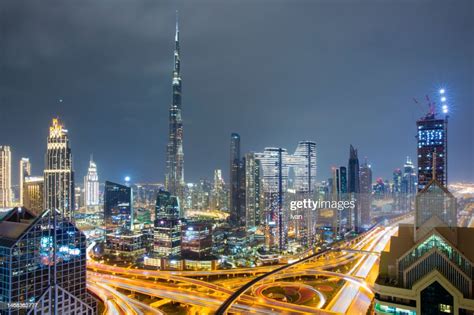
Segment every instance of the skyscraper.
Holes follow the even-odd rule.
[[[264,198],[265,238],[265,244],[267,249],[272,249],[280,251],[284,251],[287,247],[288,235],[288,220],[289,214],[284,207],[285,194],[287,190],[289,169],[288,164],[288,157],[287,150],[282,148],[266,147],[263,153],[256,153],[256,156],[260,161],[262,172],[262,185]]]
[[[47,139],[47,151],[45,157],[44,182],[44,195],[45,209],[56,209],[60,211],[63,216],[71,220],[74,220],[74,175],[71,149],[69,143],[68,132],[58,118],[54,118],[49,129],[49,135]]]
[[[289,157],[290,172],[294,173],[293,188],[296,200],[300,200],[309,198],[313,198],[316,190],[316,178],[317,166],[316,143],[312,141],[300,141],[293,155]],[[310,208],[297,210],[296,215],[300,215],[302,219],[299,219],[290,221],[295,231],[295,236],[298,240],[300,244],[307,244],[313,241],[316,234],[316,223],[317,213],[311,209]]]
[[[86,236],[68,220],[63,217],[59,211],[50,209],[45,211],[40,215],[36,215],[25,208],[17,207],[3,214],[0,220],[0,254],[1,262],[0,275],[0,315],[48,314],[77,314],[90,315],[97,314],[97,301],[87,292],[86,283]]]
[[[25,178],[31,176],[31,164],[28,158],[23,157],[20,161],[19,166],[19,186],[20,196],[19,201],[22,206],[24,203],[24,182]]]
[[[222,172],[220,169],[216,169],[215,171],[214,169],[214,181],[212,191],[212,196],[211,208],[214,209],[220,210],[227,209],[227,197],[225,184],[224,180],[222,176]]]
[[[154,235],[154,243],[153,250],[155,257],[166,258],[166,259],[179,257],[181,253],[181,224],[179,207],[177,198],[166,191],[161,190],[158,194],[156,202],[155,212]],[[163,267],[162,262],[159,266]]]
[[[23,206],[29,210],[36,215],[40,215],[43,211],[44,204],[44,200],[43,196],[44,192],[44,176],[31,176],[24,179],[23,188]]]
[[[366,161],[360,166],[360,193],[358,207],[359,207],[361,222],[360,220],[361,227],[369,226],[371,222],[371,214],[372,192],[372,173],[371,166]]]
[[[11,151],[9,146],[0,146],[0,208],[6,208],[12,206],[12,197],[11,176]]]
[[[108,233],[115,232],[119,230],[126,231],[131,231],[133,228],[133,224],[134,218],[132,202],[132,194],[131,187],[108,181],[106,181],[104,191],[104,219],[106,231]]]
[[[432,178],[432,166],[436,165],[436,171],[437,179],[442,185],[447,186],[448,183],[447,178],[447,143],[447,115],[445,118],[437,117],[434,109],[434,105],[430,104],[430,111],[427,115],[417,121],[417,140],[418,144],[417,148],[418,160],[418,191],[421,191],[428,183]],[[433,165],[433,157],[436,156],[436,163]]]
[[[404,165],[403,170],[403,175],[401,187],[402,193],[408,194],[415,195],[417,191],[417,178],[414,165],[413,164],[409,156],[407,159]]]
[[[174,56],[174,64],[172,84],[173,94],[172,103],[169,109],[169,134],[167,150],[165,185],[167,190],[172,194],[178,197],[180,202],[182,202],[184,198],[184,162],[183,139],[182,107],[181,103],[182,91],[182,83],[180,69],[180,55],[179,36],[178,19],[176,19],[175,43]]]
[[[230,179],[229,183],[230,187],[229,192],[229,200],[230,220],[231,226],[238,227],[245,225],[245,200],[243,200],[244,194],[242,191],[246,189],[242,185],[245,180],[245,167],[244,169],[240,153],[240,136],[236,133],[231,133],[230,154]]]
[[[84,203],[86,207],[91,207],[99,205],[100,200],[99,199],[99,182],[96,163],[92,159],[92,155],[91,157],[87,174],[84,178]]]
[[[415,197],[417,190],[417,176],[414,165],[408,156],[403,168],[403,172],[402,176],[401,185],[402,202],[401,206],[404,211],[410,211],[413,207]]]
[[[246,200],[245,205],[246,210],[245,215],[245,219],[246,229],[249,230],[253,229],[259,226],[261,222],[262,216],[260,204],[261,204],[260,196],[261,194],[261,179],[260,175],[261,171],[260,161],[255,157],[255,153],[247,153],[245,160],[245,196]]]
[[[347,189],[349,194],[348,198],[351,200],[355,200],[355,208],[348,211],[353,213],[350,214],[351,221],[353,220],[355,221],[351,222],[353,228],[358,231],[361,225],[361,216],[358,203],[359,199],[360,187],[360,171],[359,166],[358,153],[356,149],[350,144],[350,154],[348,164],[348,174]]]

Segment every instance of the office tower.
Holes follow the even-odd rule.
[[[245,219],[246,229],[247,231],[252,230],[258,227],[261,223],[262,216],[261,209],[261,181],[260,177],[261,171],[260,161],[256,157],[255,153],[247,153],[245,159],[245,196],[246,200],[245,204],[246,210]]]
[[[12,206],[12,197],[11,176],[11,151],[9,146],[0,146],[0,208],[6,208]]]
[[[360,180],[360,171],[359,166],[358,153],[356,149],[350,144],[350,154],[348,164],[348,174],[347,183],[348,199],[355,201],[355,209],[348,209],[350,219],[352,220],[351,225],[354,230],[358,231],[361,226],[361,215],[359,207]]]
[[[23,157],[20,161],[19,166],[19,184],[20,196],[19,201],[21,205],[24,205],[24,182],[25,178],[31,176],[31,164],[28,158]]]
[[[342,200],[347,198],[347,168],[343,166],[340,166],[336,173],[336,177],[337,191],[339,200]]]
[[[262,185],[264,198],[265,238],[265,244],[267,249],[273,249],[281,252],[287,248],[288,222],[289,213],[284,209],[285,195],[287,189],[289,168],[288,165],[288,157],[287,150],[282,148],[266,147],[263,153],[256,153],[256,157],[260,162],[262,173]]]
[[[242,184],[245,177],[245,169],[243,166],[243,162],[240,155],[240,136],[236,133],[231,133],[230,154],[230,165],[229,198],[230,222],[233,227],[239,227],[245,225],[244,218],[245,220],[245,209],[242,190],[243,190]]]
[[[309,199],[307,198],[313,199],[316,191],[316,178],[317,166],[316,143],[312,141],[300,141],[293,155],[289,157],[290,173],[293,173],[293,181],[292,186],[294,193],[295,200]],[[295,237],[303,246],[313,242],[316,234],[316,223],[317,213],[311,209],[296,210],[293,214],[302,219],[291,220],[295,233]]]
[[[131,231],[133,228],[134,217],[132,199],[132,192],[131,187],[124,185],[108,181],[106,180],[104,190],[104,216],[105,228],[107,233],[114,233],[118,231]]]
[[[177,197],[172,195],[168,191],[161,190],[158,194],[156,202],[155,212],[154,233],[154,243],[153,252],[156,257],[171,258],[176,258],[180,256],[181,252],[181,225],[179,205]]]
[[[35,176],[33,177],[32,176],[24,178],[23,189],[23,206],[36,215],[42,214],[43,210],[44,202],[43,198],[44,190],[44,177]]]
[[[185,184],[184,179],[184,162],[183,139],[182,106],[181,102],[182,94],[182,82],[180,70],[181,61],[180,54],[178,20],[176,19],[175,45],[174,54],[174,64],[172,84],[173,94],[172,103],[169,110],[169,135],[167,149],[165,188],[172,194],[178,197],[181,202],[184,198],[184,188]]]
[[[0,313],[5,315],[40,314],[83,314],[88,315],[97,314],[97,301],[86,290],[86,236],[58,211],[50,209],[37,216],[24,207],[18,207],[7,212],[0,218],[0,254],[1,260],[0,301],[1,306]],[[32,302],[32,306],[27,305]]]
[[[391,193],[394,201],[393,206],[393,210],[397,212],[403,211],[403,197],[401,192],[402,180],[402,172],[400,168],[398,168],[393,171],[393,180],[391,189]]]
[[[361,226],[366,227],[371,225],[371,215],[372,193],[372,173],[371,166],[366,161],[360,166],[360,190],[359,205],[358,203],[360,213],[361,221]]]
[[[445,118],[437,117],[433,106],[431,106],[430,111],[427,115],[417,121],[417,141],[418,145],[417,149],[418,159],[418,191],[422,190],[432,178],[432,171],[434,152],[436,155],[436,168],[437,179],[442,185],[446,186],[448,185],[447,162],[447,147],[448,143],[447,138],[447,115]]]
[[[403,170],[403,175],[401,187],[402,192],[406,194],[410,194],[415,195],[417,191],[417,176],[415,170],[415,168],[410,158],[408,156],[407,159],[404,165]]]
[[[96,163],[92,159],[91,157],[87,174],[84,178],[84,205],[87,207],[91,207],[98,206],[100,201],[99,198],[99,183]]]
[[[56,209],[60,211],[62,215],[71,220],[74,220],[74,175],[71,149],[69,145],[69,141],[68,132],[58,118],[54,118],[49,129],[49,135],[47,139],[47,151],[45,157],[44,182],[44,197],[45,209]]]
[[[206,259],[211,256],[212,244],[212,226],[210,223],[202,222],[189,222],[185,225],[181,226],[181,253],[184,259],[199,260]]]
[[[212,197],[211,208],[214,209],[219,210],[223,210],[227,209],[227,197],[225,184],[224,180],[222,176],[222,172],[219,168],[214,171],[214,181],[212,191]]]
[[[415,218],[415,225],[409,224],[400,224],[397,236],[392,236],[390,243],[390,251],[381,253],[379,274],[374,287],[375,293],[375,313],[380,314],[474,314],[474,253],[472,244],[474,240],[474,229],[456,226],[456,199],[438,179],[435,173],[430,181],[416,197]]]
[[[414,165],[408,156],[404,165],[401,183],[401,188],[402,202],[401,206],[404,211],[411,211],[413,208],[415,198],[417,190],[417,176]]]
[[[350,146],[350,155],[348,165],[348,172],[347,187],[348,193],[359,193],[360,189],[360,182],[359,163],[357,150],[351,145]]]

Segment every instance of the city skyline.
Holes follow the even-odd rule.
[[[256,19],[262,8],[257,4],[246,20],[257,32],[249,33],[247,28],[235,28],[221,19],[231,19],[229,11],[243,9],[235,4],[224,7],[209,3],[192,15],[192,6],[179,6],[184,65],[182,70],[187,82],[183,101],[186,162],[186,181],[194,182],[203,177],[212,179],[214,169],[224,169],[224,179],[228,182],[227,173],[229,137],[232,131],[241,134],[242,154],[262,151],[265,147],[278,146],[293,152],[296,141],[315,140],[319,149],[317,181],[330,177],[331,166],[345,163],[347,147],[352,143],[359,149],[361,161],[367,156],[373,168],[374,176],[389,179],[394,168],[400,168],[408,155],[415,160],[416,130],[412,124],[427,111],[426,105],[415,105],[411,98],[423,99],[425,94],[435,94],[438,87],[445,86],[453,100],[450,122],[451,153],[454,158],[450,160],[450,181],[474,180],[472,169],[472,142],[464,136],[473,132],[468,120],[472,115],[472,77],[468,73],[472,63],[469,57],[468,35],[473,23],[458,16],[469,16],[469,5],[449,6],[436,2],[425,4],[427,11],[415,19],[415,13],[406,13],[407,27],[413,28],[413,34],[404,39],[397,38],[400,49],[413,45],[430,47],[438,41],[445,43],[435,53],[424,47],[423,53],[429,61],[412,69],[396,70],[402,60],[409,64],[419,55],[405,53],[398,59],[391,50],[395,44],[382,40],[391,30],[379,31],[366,24],[350,29],[360,18],[352,17],[347,21],[309,20],[299,6],[291,7],[286,14],[285,29],[277,42],[270,29],[283,14],[272,8],[267,12],[265,24]],[[58,114],[70,130],[71,146],[74,152],[74,170],[80,178],[86,173],[90,154],[94,153],[101,179],[120,180],[128,174],[133,181],[164,182],[167,132],[167,112],[171,103],[170,74],[172,70],[173,33],[175,6],[152,7],[143,22],[127,20],[124,24],[131,28],[125,36],[139,35],[125,51],[117,51],[104,60],[99,53],[104,49],[110,54],[122,41],[113,37],[103,46],[94,40],[94,48],[85,44],[71,60],[63,57],[70,48],[61,41],[67,34],[49,29],[31,30],[41,18],[50,17],[53,26],[68,16],[73,19],[63,27],[80,37],[69,41],[73,45],[81,43],[83,17],[61,6],[50,16],[38,6],[6,5],[17,13],[18,20],[6,16],[2,67],[9,81],[2,78],[4,113],[10,118],[0,127],[2,143],[11,147],[13,171],[21,157],[30,157],[34,174],[39,174],[44,164],[44,144],[50,119]],[[101,31],[95,40],[122,29],[120,22],[113,16],[101,22],[95,19],[89,30]],[[344,38],[348,50],[343,56],[355,62],[349,69],[338,64],[342,60],[327,57],[334,49],[339,48]],[[44,48],[39,42],[30,41],[32,34],[47,36],[55,45],[48,44],[51,51],[37,50],[22,50],[17,57],[13,52],[21,47]],[[89,54],[96,57],[90,61],[101,62],[94,70],[89,63],[84,71],[75,72],[72,61],[79,61]],[[312,76],[288,66],[287,58],[295,65],[294,56],[302,57]],[[246,71],[259,65],[262,78],[270,79],[270,73],[276,77],[270,86],[252,78],[255,72]],[[41,59],[47,62],[59,54],[57,75],[45,70]],[[374,75],[361,82],[348,79],[368,66]],[[229,49],[238,50],[242,61],[236,69],[227,55]],[[350,38],[373,42],[353,55],[349,48],[358,43]],[[388,14],[387,10],[369,11],[368,19],[374,22]],[[76,83],[85,78],[97,76],[111,84]],[[134,52],[145,58],[124,64],[125,53]],[[23,110],[37,110],[39,105],[43,108],[36,116],[18,118]],[[386,63],[365,58],[375,52],[384,53]],[[342,23],[343,35],[339,37],[329,32],[336,23]],[[309,5],[309,11],[318,8],[323,12],[332,12],[335,8],[322,5]],[[23,133],[9,133],[17,121],[23,121]],[[455,22],[438,24],[433,17],[438,14]],[[454,61],[449,57],[447,44],[461,55]],[[342,100],[336,93],[343,89],[353,97]],[[282,81],[289,85],[284,95],[276,88]],[[199,42],[207,42],[206,52],[213,51],[212,58],[205,55]],[[355,126],[337,122],[352,116]],[[40,71],[47,83],[39,82],[33,71]],[[247,93],[253,98],[240,100],[233,96]],[[326,61],[335,72],[322,71]],[[18,182],[18,172],[12,171],[13,185]],[[390,80],[374,80],[381,75],[395,77]],[[295,45],[297,36],[306,39],[300,46]],[[293,48],[287,51],[280,46],[286,41]],[[387,25],[395,27],[400,23],[390,18]],[[376,63],[388,68],[380,72],[375,69]],[[123,65],[112,73],[105,68]],[[455,31],[459,34],[455,40],[447,35]],[[401,5],[392,5],[394,10],[407,9]],[[27,85],[27,75],[37,84]],[[213,159],[201,158],[211,151]],[[257,86],[263,91],[258,95],[253,92]],[[416,9],[422,10],[424,5],[412,5]],[[211,38],[219,38],[219,48]],[[115,134],[131,129],[121,137]],[[210,22],[201,21],[206,13]],[[431,27],[429,34],[424,34],[425,27]],[[70,84],[58,84],[70,78]],[[138,78],[140,83],[127,84]],[[23,19],[29,16],[34,18],[27,22]],[[316,66],[322,66],[320,75]],[[276,129],[275,122],[283,127]]]

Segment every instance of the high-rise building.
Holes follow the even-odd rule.
[[[11,167],[11,151],[9,146],[0,146],[0,208],[6,208],[12,205]]]
[[[316,143],[312,141],[300,141],[298,144],[294,154],[290,157],[290,165],[294,170],[294,183],[293,187],[297,192],[306,193],[310,194],[314,192],[316,188],[316,178],[317,166]]]
[[[36,215],[40,215],[43,211],[44,203],[43,197],[44,191],[44,177],[40,176],[32,176],[24,178],[23,189],[23,206],[28,209]]]
[[[246,210],[245,219],[246,229],[250,230],[254,229],[260,225],[262,220],[261,203],[261,170],[260,161],[256,158],[255,153],[247,153],[245,159],[245,196],[246,200],[245,204]]]
[[[414,165],[408,156],[403,168],[403,172],[401,182],[401,194],[402,198],[401,203],[401,208],[405,211],[411,211],[413,208],[415,198],[417,190],[417,176]]]
[[[28,158],[24,157],[20,159],[19,168],[19,186],[20,196],[19,201],[21,205],[24,205],[24,182],[25,178],[31,176],[31,164]]]
[[[240,148],[240,136],[236,133],[231,133],[230,154],[230,165],[229,198],[230,222],[232,226],[237,227],[245,225],[245,202],[242,190],[246,190],[242,185],[243,181],[245,181],[245,169],[243,166],[243,160],[241,159]]]
[[[227,196],[225,184],[224,180],[222,176],[222,172],[219,168],[214,171],[214,179],[212,191],[212,196],[211,208],[213,209],[222,210],[227,209]]]
[[[44,182],[44,204],[45,209],[56,209],[60,211],[63,216],[74,221],[74,175],[71,149],[69,143],[68,131],[59,120],[58,118],[54,118],[49,129],[49,135],[47,139],[47,151],[45,157]]]
[[[289,171],[287,150],[282,148],[266,147],[263,153],[256,153],[256,158],[259,159],[262,171],[262,184],[264,199],[265,237],[265,244],[267,249],[274,249],[279,251],[283,251],[287,248],[288,234],[288,221],[289,213],[285,209],[284,204],[288,181],[288,175]]]
[[[356,231],[360,230],[361,224],[361,215],[359,207],[360,181],[360,174],[358,154],[357,150],[350,144],[350,154],[348,164],[348,175],[347,184],[348,198],[355,201],[355,205],[354,209],[348,210],[351,221],[352,228]]]
[[[372,193],[372,173],[371,166],[366,161],[360,166],[360,193],[358,207],[359,207],[361,222],[361,227],[365,227],[370,226],[371,222],[371,215]]]
[[[99,192],[99,182],[96,163],[93,161],[91,157],[87,174],[84,178],[84,205],[87,207],[91,207],[98,206],[100,202],[99,197],[100,197]]]
[[[433,108],[431,108],[430,112],[424,117],[417,121],[417,135],[418,173],[418,191],[421,191],[428,183],[432,178],[432,169],[433,165],[436,165],[436,171],[437,179],[442,185],[447,186],[448,182],[447,171],[447,144],[447,116],[444,118],[438,118]],[[434,156],[436,156],[436,163],[433,163]]]
[[[345,166],[341,166],[336,172],[336,178],[337,192],[340,200],[346,198],[347,194],[347,169]]]
[[[124,185],[108,181],[106,180],[104,190],[104,219],[106,231],[108,233],[113,233],[119,230],[124,231],[129,231],[133,230],[134,217],[132,199],[132,192],[131,187]]]
[[[417,191],[417,176],[415,170],[415,168],[410,158],[408,156],[407,159],[404,165],[403,170],[403,176],[401,185],[401,189],[402,193],[408,194],[415,195]]]
[[[86,236],[68,220],[62,216],[60,211],[49,209],[37,216],[24,207],[19,207],[10,210],[0,216],[0,258],[1,262],[0,273],[0,313],[7,315],[40,314],[79,314],[90,315],[97,314],[97,301],[87,292],[86,283]]]
[[[181,226],[182,224],[180,216],[179,204],[177,197],[172,195],[168,191],[161,190],[158,194],[156,202],[154,229],[154,243],[153,252],[156,257],[165,258],[178,258],[181,253]]]
[[[394,212],[403,212],[407,209],[403,209],[405,208],[404,196],[405,197],[402,193],[402,178],[403,176],[402,171],[399,167],[393,171],[392,183],[391,188],[391,192],[393,199],[393,206],[392,208]]]
[[[212,226],[210,223],[202,222],[189,222],[181,227],[181,253],[184,259],[188,259],[197,260],[206,259],[210,257],[212,248]]]
[[[184,198],[184,188],[185,184],[184,179],[184,162],[183,139],[182,106],[182,82],[180,68],[181,62],[180,55],[179,34],[178,21],[176,18],[175,46],[174,53],[174,64],[172,84],[173,94],[172,103],[169,109],[169,135],[167,149],[165,188],[173,195],[177,196],[181,203]]]
[[[300,141],[293,155],[289,157],[289,162],[290,172],[293,176],[292,188],[294,192],[294,197],[296,200],[309,199],[314,198],[317,184],[316,179],[317,166],[316,143],[312,141]],[[308,209],[300,209],[295,213],[296,217],[300,217],[301,219],[292,220],[289,224],[293,226],[295,236],[299,244],[306,245],[313,242],[316,234],[316,225],[317,213],[311,209],[307,208]]]

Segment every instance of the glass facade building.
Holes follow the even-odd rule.
[[[72,220],[74,219],[74,200],[74,175],[71,149],[69,143],[68,131],[59,120],[58,118],[54,118],[49,129],[49,135],[47,139],[47,150],[45,158],[44,181],[44,209],[56,209],[60,211],[62,215]]]
[[[447,186],[448,182],[447,173],[447,119],[438,119],[434,113],[430,113],[423,118],[417,121],[417,143],[418,179],[418,191],[422,190],[430,181],[432,179],[433,169],[433,165],[436,165],[436,178],[442,185]],[[435,156],[436,161],[433,160]]]
[[[158,194],[156,202],[155,212],[154,233],[154,241],[153,252],[155,256],[169,258],[176,258],[180,256],[181,252],[181,228],[182,222],[180,216],[179,205],[178,198],[167,191],[161,190]]]
[[[132,192],[131,187],[108,181],[106,181],[104,191],[104,218],[106,231],[109,233],[114,232],[118,229],[131,231],[132,230],[134,218],[132,202]]]
[[[63,217],[59,211],[46,210],[40,216],[36,216],[25,208],[16,208],[4,213],[0,220],[0,314],[97,314],[96,300],[86,292],[86,237],[70,221]]]

